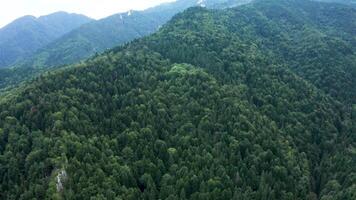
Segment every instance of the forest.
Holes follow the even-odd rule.
[[[44,73],[14,89],[3,93],[0,98],[0,199],[133,199],[180,199],[297,200],[356,200],[356,78],[356,9],[346,5],[298,0],[258,0],[250,4],[221,10],[193,7],[177,15],[154,34],[106,51],[81,62]]]

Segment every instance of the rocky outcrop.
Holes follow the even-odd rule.
[[[63,168],[58,174],[56,177],[57,178],[56,189],[57,187],[57,192],[59,192],[63,191],[64,187],[64,183],[67,178],[67,174],[65,170]]]

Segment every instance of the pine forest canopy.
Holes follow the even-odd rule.
[[[259,0],[252,3],[237,7],[221,9],[194,7],[176,15],[154,34],[133,41],[92,57],[85,61],[39,75],[27,84],[6,92],[0,98],[0,199],[195,199],[292,200],[296,199],[317,200],[354,200],[356,196],[356,104],[355,79],[356,62],[355,51],[356,11],[352,6],[303,0]]]

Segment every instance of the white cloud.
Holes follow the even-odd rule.
[[[140,10],[157,5],[164,2],[171,2],[175,0],[0,0],[0,27],[2,27],[15,19],[25,15],[30,15],[39,16],[44,15],[58,11],[65,11],[67,12],[83,14],[93,18],[98,19],[120,12],[124,12],[132,9],[135,10]]]

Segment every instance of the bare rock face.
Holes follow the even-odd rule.
[[[57,178],[57,182],[56,184],[57,192],[59,192],[63,191],[64,187],[63,185],[65,181],[67,178],[67,174],[65,170],[63,169],[58,173]]]

